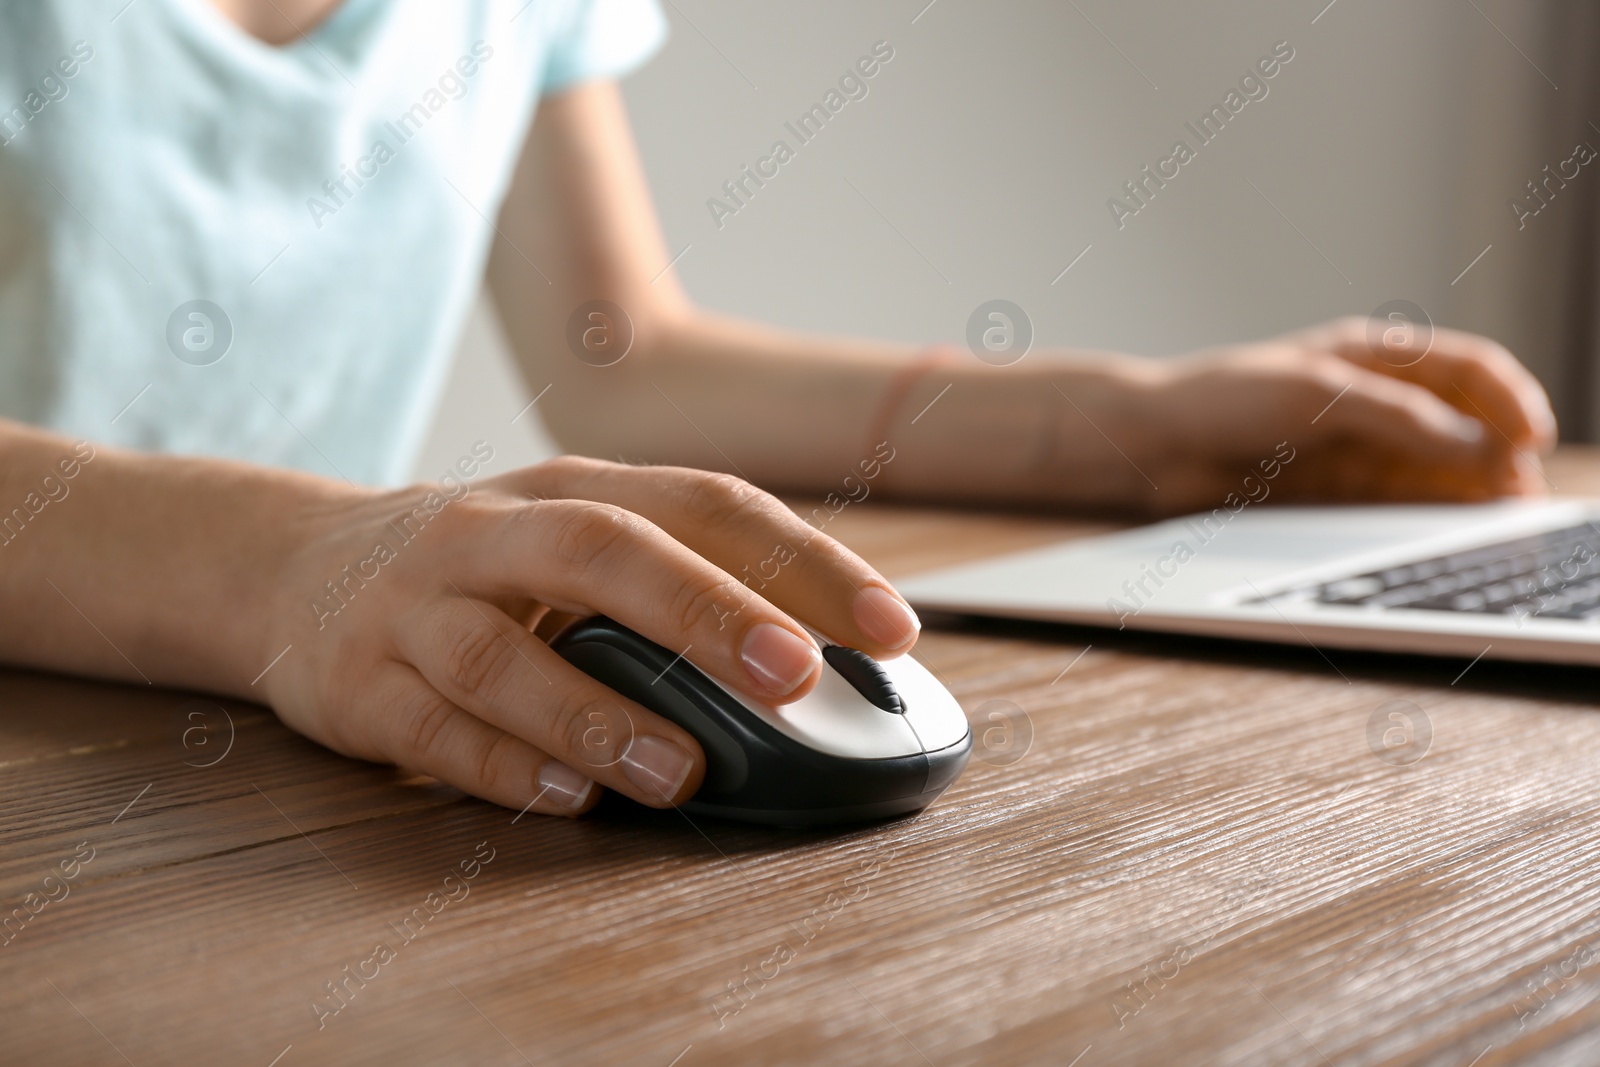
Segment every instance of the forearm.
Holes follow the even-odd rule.
[[[564,447],[584,454],[730,470],[773,489],[818,492],[833,491],[884,438],[896,455],[880,486],[896,496],[921,499],[1024,502],[1063,499],[1063,482],[1072,482],[1071,496],[1086,505],[1126,501],[1142,480],[1130,456],[1146,449],[1153,432],[1145,401],[1161,372],[1153,361],[1105,353],[1050,352],[1004,368],[986,365],[961,349],[908,375],[917,351],[909,346],[809,336],[691,311],[647,335],[648,340],[616,366],[597,368],[573,360],[557,373],[564,396],[545,406],[545,418]]]
[[[886,438],[896,457],[874,489],[917,498],[1005,502],[1050,501],[1093,505],[1137,503],[1149,486],[1119,453],[1159,445],[1147,398],[1157,363],[1103,353],[1036,353],[1009,367],[992,367],[966,353],[908,383],[901,373],[915,353],[910,346],[818,337],[768,328],[698,311],[685,297],[672,270],[615,86],[594,83],[544,101],[499,219],[487,276],[503,323],[549,428],[568,450],[603,458],[673,463],[738,473],[770,489],[833,492]],[[598,351],[584,351],[590,336],[605,342]],[[610,305],[596,319],[596,299]]]
[[[309,476],[221,461],[145,455],[74,441],[22,425],[0,421],[0,659],[10,663],[137,682],[189,687],[242,696],[251,694],[251,682],[278,650],[265,649],[261,616],[274,595],[273,582],[301,525],[326,502],[360,492]]]

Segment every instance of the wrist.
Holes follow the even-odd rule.
[[[315,539],[343,503],[372,492],[302,473],[217,460],[156,456],[106,449],[98,508],[112,521],[119,522],[127,540],[113,547],[90,544],[85,555],[99,549],[121,564],[101,581],[112,625],[134,635],[130,641],[141,650],[131,656],[156,683],[195,688],[264,702],[264,692],[254,683],[283,647],[270,648],[285,580],[293,559]]]
[[[1171,376],[1163,361],[1112,353],[1088,353],[1038,364],[1039,392],[1054,402],[1048,467],[1036,481],[1053,493],[1053,500],[1089,507],[1141,510],[1150,506],[1159,488],[1154,474],[1163,456],[1163,430],[1158,412],[1159,399]]]
[[[230,642],[244,658],[234,673],[242,675],[249,697],[266,703],[269,690],[262,674],[293,646],[303,645],[325,627],[327,614],[337,614],[341,602],[336,591],[347,570],[373,554],[374,531],[382,528],[389,514],[404,511],[400,504],[413,490],[375,490],[290,474],[267,489],[262,498],[272,513],[265,521],[269,526],[254,547],[261,564],[259,574],[241,593],[245,601],[257,606],[254,624],[234,632]],[[317,604],[325,605],[319,620]]]
[[[275,582],[295,541],[295,520],[309,500],[354,490],[305,475],[212,460],[153,455],[68,439],[30,427],[0,425],[0,493],[31,516],[0,548],[0,600],[8,609],[0,618],[0,656],[13,663],[148,684],[180,686],[251,697],[250,684],[264,665],[258,661]]]
[[[1069,355],[1042,354],[1023,364],[996,368],[968,359],[918,375],[899,403],[888,437],[903,458],[896,461],[894,488],[897,493],[986,503],[1098,505],[1127,497],[1127,478],[1138,478],[1126,459],[1107,446],[1109,440],[1122,449],[1139,448],[1150,395],[1163,376],[1137,357],[1095,353]]]

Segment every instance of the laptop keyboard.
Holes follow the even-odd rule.
[[[1570,619],[1600,624],[1600,531],[1590,522],[1290,590],[1265,600],[1311,602],[1370,610],[1394,609],[1444,611]]]

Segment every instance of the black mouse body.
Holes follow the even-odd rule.
[[[682,657],[604,616],[576,622],[551,643],[561,656],[612,689],[683,728],[701,744],[708,766],[703,785],[683,807],[690,812],[743,821],[801,827],[883,819],[922,810],[961,774],[972,748],[972,736],[960,705],[928,671],[908,655],[880,663],[842,645],[825,648],[823,677],[810,695],[778,708],[760,705],[725,688]]]

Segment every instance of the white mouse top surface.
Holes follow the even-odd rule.
[[[958,743],[968,734],[968,723],[960,705],[928,669],[908,655],[878,662],[904,700],[905,715],[888,712],[873,705],[847,680],[825,662],[817,685],[810,695],[776,709],[731,692],[734,697],[778,731],[818,751],[840,757],[860,759],[887,759],[936,751]]]

